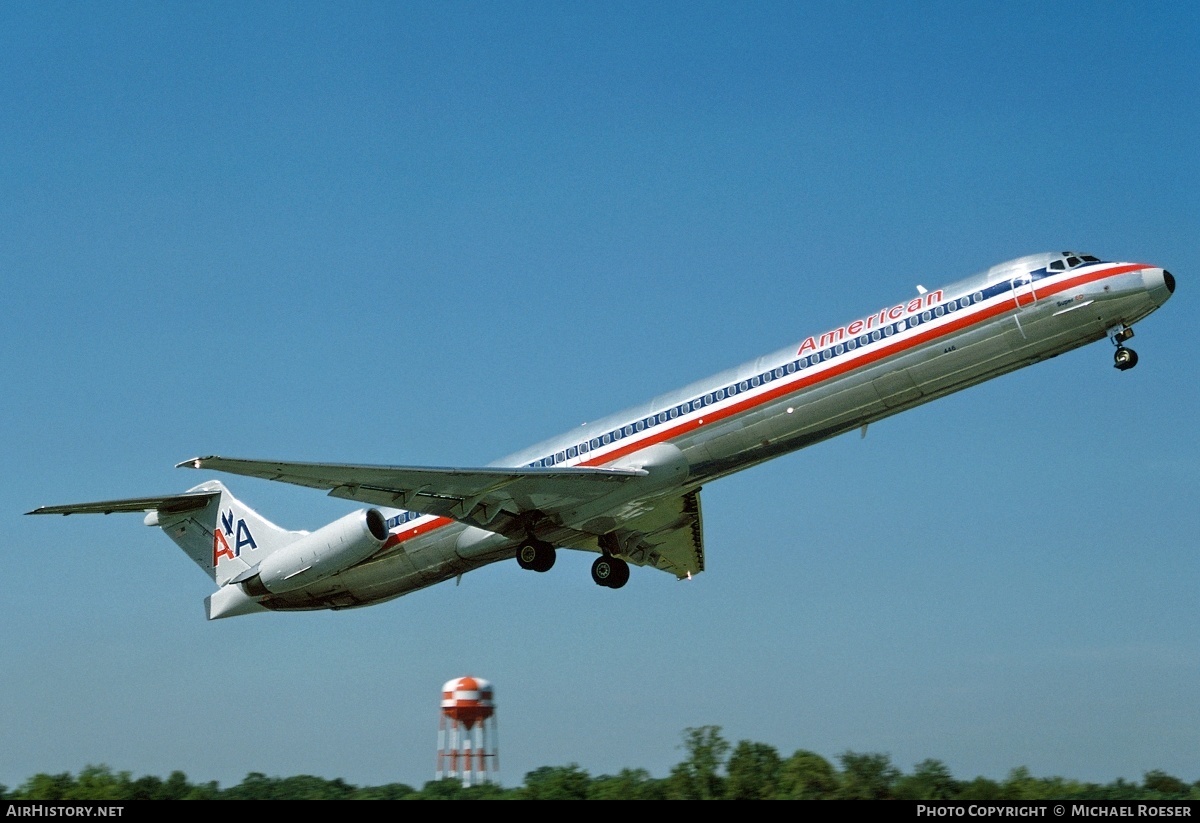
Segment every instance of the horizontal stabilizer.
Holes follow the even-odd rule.
[[[204,508],[211,499],[220,495],[221,490],[210,490],[155,497],[132,498],[88,503],[40,507],[25,514],[92,514],[135,513],[155,511],[167,514],[178,514]]]

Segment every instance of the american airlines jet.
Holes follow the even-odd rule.
[[[351,608],[380,603],[491,563],[514,558],[522,568],[542,573],[553,567],[558,547],[593,552],[592,579],[614,590],[627,584],[631,563],[688,578],[705,570],[700,487],[734,472],[855,429],[923,403],[1098,340],[1112,340],[1116,370],[1134,368],[1138,355],[1124,344],[1134,336],[1133,325],[1162,305],[1175,290],[1175,278],[1162,268],[1067,252],[1024,256],[942,288],[926,289],[791,346],[582,427],[481,468],[444,468],[307,463],[200,457],[178,465],[309,486],[368,506],[313,532],[282,530],[237,500],[221,482],[211,479],[181,494],[39,508],[29,514],[145,512],[145,524],[162,528],[213,580],[219,589],[205,600],[209,619],[259,612]]]

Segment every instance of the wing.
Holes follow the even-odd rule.
[[[156,497],[133,498],[80,504],[74,504],[40,507],[25,514],[57,514],[66,515],[82,513],[99,514],[146,512],[155,511],[173,514],[185,512],[205,507],[211,498],[219,495],[220,491],[202,491],[196,492]]]
[[[215,470],[326,490],[331,496],[442,517],[519,539],[532,530],[558,545],[592,551],[607,549],[639,565],[650,565],[683,577],[703,570],[703,550],[698,489],[686,493],[670,492],[644,468],[451,468],[401,467],[250,460],[209,456],[181,462],[178,467]]]
[[[503,513],[512,516],[535,512],[549,516],[603,498],[625,484],[630,484],[647,475],[644,470],[593,468],[454,468],[396,467],[247,460],[211,456],[184,461],[178,467],[211,469],[327,490],[330,496],[449,518],[463,523],[489,529]]]

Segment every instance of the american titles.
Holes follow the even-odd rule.
[[[796,354],[803,355],[810,351],[817,351],[842,340],[848,336],[852,337],[864,332],[921,311],[940,302],[944,293],[939,289],[910,300],[907,304],[898,304],[892,307],[879,310],[876,314],[858,320],[824,333],[818,339],[811,336],[804,340]]]

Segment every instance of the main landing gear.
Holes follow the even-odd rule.
[[[1123,371],[1133,368],[1138,363],[1138,354],[1133,350],[1125,347],[1123,343],[1134,336],[1133,327],[1125,326],[1111,337],[1116,348],[1114,355],[1114,368]]]
[[[556,558],[555,546],[531,536],[523,540],[517,548],[516,559],[521,568],[538,572],[546,572],[554,565]],[[628,582],[630,575],[629,565],[625,560],[606,553],[597,558],[592,565],[591,572],[592,579],[598,585],[618,590]]]
[[[524,540],[518,548],[516,558],[519,565],[524,569],[540,572],[546,572],[554,565],[556,558],[556,551],[553,545],[531,537]]]
[[[600,586],[618,589],[626,584],[630,576],[630,571],[628,563],[622,559],[609,555],[601,555],[592,565],[591,573],[593,581]]]

